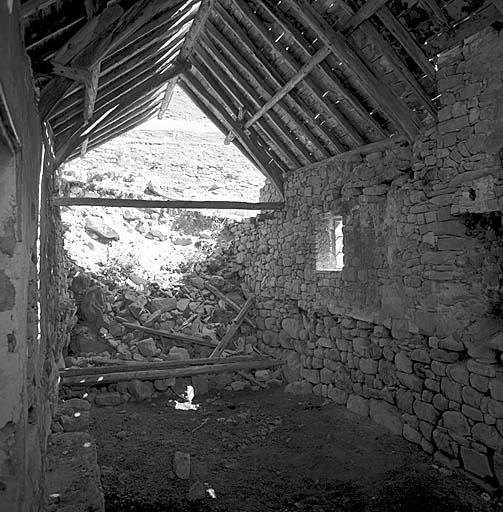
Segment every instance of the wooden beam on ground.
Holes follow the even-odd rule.
[[[213,342],[201,337],[182,333],[176,333],[168,331],[156,329],[139,325],[132,323],[126,322],[122,322],[122,325],[127,328],[133,330],[138,330],[158,337],[163,338],[173,339],[180,342],[190,344],[196,344],[209,347],[215,348],[216,344]]]
[[[375,99],[389,118],[393,120],[397,127],[412,140],[420,129],[420,124],[416,116],[404,102],[389,90],[387,86],[380,81],[365,64],[355,50],[349,45],[344,37],[339,32],[334,30],[314,9],[306,0],[296,0],[287,2],[296,10],[299,19],[303,19],[325,44],[329,47],[342,63],[354,73],[367,94]]]
[[[256,361],[261,359],[266,360],[266,358],[261,358],[251,355],[245,355],[241,356],[234,356],[226,358],[201,358],[178,360],[171,360],[163,362],[149,362],[118,360],[111,359],[105,360],[99,360],[100,367],[75,368],[71,368],[60,370],[60,377],[67,377],[97,375],[104,373],[119,373],[133,371],[160,370],[178,368],[183,368],[193,366],[212,365],[231,362],[236,363],[243,362]]]
[[[220,110],[219,112],[228,128],[228,131],[233,131],[236,136],[240,141],[248,150],[259,167],[262,171],[271,181],[282,197],[283,195],[283,178],[280,167],[274,168],[264,156],[270,157],[248,137],[242,131],[235,121],[224,111]],[[213,99],[208,91],[196,80],[194,76],[189,73],[184,73],[184,80],[196,94],[208,105],[212,104]]]
[[[244,124],[244,128],[247,129],[252,125],[269,110],[273,107],[294,88],[322,61],[332,52],[327,48],[322,48],[307,62],[292,76],[284,86],[280,89]]]
[[[385,5],[388,0],[367,0],[352,16],[344,25],[342,29],[345,34],[348,35],[361,25],[365,21],[375,14],[379,9]]]
[[[205,287],[218,298],[228,304],[233,309],[237,312],[241,312],[241,307],[233,300],[214,286],[209,283],[205,283]],[[244,320],[246,322],[252,327],[256,329],[257,327],[256,323],[246,316]]]
[[[347,102],[352,109],[361,117],[363,121],[376,131],[380,135],[384,137],[388,134],[370,114],[360,101],[333,72],[330,65],[326,62],[322,62],[318,69],[320,73],[326,81],[330,84],[329,89],[333,88],[337,95]],[[301,32],[283,16],[279,10],[277,5],[268,0],[260,0],[261,5],[276,22],[299,46],[307,58],[311,55],[312,49],[311,43],[307,41]],[[338,111],[335,105],[331,106],[331,102],[326,94],[323,98],[323,93],[314,81],[306,84],[319,99],[321,94],[322,101],[318,103],[323,106],[325,101],[329,104],[329,111],[332,117],[336,116]],[[358,145],[365,141],[356,142],[361,137],[349,121],[344,122],[344,116],[340,115],[337,120]]]
[[[157,208],[180,209],[228,209],[251,210],[279,210],[284,206],[284,202],[262,202],[254,203],[250,202],[228,201],[198,201],[176,200],[153,200],[129,199],[84,197],[56,197],[51,200],[54,206],[93,206],[108,207],[131,208]]]
[[[149,380],[166,379],[182,377],[230,372],[234,372],[253,369],[265,369],[274,367],[284,365],[286,361],[280,360],[258,358],[254,360],[241,362],[232,362],[231,357],[229,362],[223,362],[219,364],[211,365],[206,364],[198,366],[189,366],[178,368],[172,368],[157,370],[141,370],[137,371],[132,368],[131,371],[105,373],[94,375],[89,375],[61,377],[60,384],[66,386],[77,386],[82,387],[100,385],[133,380],[137,379],[142,380]]]
[[[193,20],[190,28],[185,39],[177,59],[181,61],[189,60],[194,48],[194,46],[214,6],[214,0],[201,0],[199,8]],[[177,80],[176,78],[168,83],[161,105],[158,117],[160,120],[164,117],[169,105]]]
[[[436,72],[434,67],[417,42],[408,31],[393,14],[387,6],[383,6],[377,13],[378,18],[402,46],[405,50],[418,66],[432,81],[436,82]],[[503,0],[500,0],[503,4]]]
[[[216,347],[211,354],[209,358],[215,358],[220,357],[223,352],[232,340],[236,334],[245,318],[254,301],[253,295],[247,299],[247,300],[241,309],[236,317],[232,322],[223,338],[221,339]]]
[[[409,139],[404,136],[395,136],[368,144],[345,152],[334,156],[323,161],[299,168],[297,171],[307,171],[324,165],[328,165],[342,161],[357,155],[364,155],[393,148],[405,144],[409,144]]]

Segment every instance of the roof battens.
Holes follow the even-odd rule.
[[[304,64],[286,84],[279,90],[244,124],[245,130],[251,126],[295,87],[322,61],[330,54],[330,50],[327,48],[321,48],[316,54],[312,56],[311,60]]]
[[[347,34],[352,32],[361,24],[376,13],[388,0],[367,0],[354,14],[345,26],[343,31]]]
[[[440,6],[436,0],[419,0],[419,3],[431,11],[442,25],[447,28],[450,28],[451,22],[449,18]]]
[[[275,210],[280,209],[284,206],[284,202],[257,202],[259,203],[236,201],[206,201],[184,200],[151,200],[133,199],[111,198],[61,197],[53,197],[52,204],[56,206],[91,206],[129,208],[161,208],[176,209],[180,208],[189,209],[230,209],[253,210]]]
[[[192,54],[194,45],[198,38],[200,33],[203,28],[214,5],[214,0],[201,0],[199,8],[193,20],[188,33],[184,41],[178,57],[177,56],[178,61],[184,61],[190,59],[190,55]],[[174,78],[168,82],[165,93],[163,98],[158,116],[159,119],[162,119],[168,108],[178,78]]]
[[[368,111],[354,95],[338,78],[333,72],[327,62],[322,62],[318,70],[326,81],[330,83],[330,89],[332,89],[348,103],[360,116],[369,125],[380,135],[386,136],[387,134],[377,121],[372,117]],[[271,6],[269,2],[264,2],[264,0],[260,0],[261,5],[296,43],[308,59],[311,54],[310,49],[311,45],[293,25],[280,15],[277,6]],[[355,143],[360,144],[364,142],[358,132],[350,122],[332,105],[331,107],[325,106],[324,110],[328,110],[331,116],[336,117],[343,126],[347,133]],[[316,97],[320,97],[319,87],[313,82],[306,81],[308,86],[316,91]],[[327,96],[321,104],[322,105],[331,104]],[[341,152],[347,150],[344,147],[339,149]]]
[[[387,6],[383,6],[376,13],[378,17],[383,24],[402,46],[405,50],[418,66],[432,81],[436,81],[436,72],[434,67],[417,43],[407,30],[393,14]]]
[[[239,127],[226,112],[220,111],[221,118],[227,127],[228,131],[232,130],[240,141],[248,150],[257,164],[265,175],[269,178],[280,194],[283,195],[283,178],[280,168],[275,169],[264,156],[264,151],[260,148],[248,137],[243,133]],[[198,96],[203,99],[207,105],[211,105],[211,98],[209,93],[190,73],[186,73],[183,77],[184,82],[188,84],[193,91],[196,91]]]
[[[209,66],[211,62],[225,74],[231,73],[231,69],[230,64],[224,64],[224,60],[222,54],[216,51],[214,45],[206,38],[204,38],[204,49],[201,44],[197,46],[196,55],[200,58]],[[284,143],[282,137],[275,134],[265,120],[260,120],[256,125],[263,131],[271,142],[279,148],[283,161],[288,160],[296,166],[301,165],[299,161],[292,152],[290,147]],[[251,111],[252,105],[259,106],[259,103],[253,94],[247,97],[243,91],[242,84],[236,79],[236,87],[229,86],[228,80],[220,79],[220,84],[226,89],[227,93],[233,96],[238,104],[246,110]],[[279,125],[277,129],[285,128],[285,133],[289,138],[289,134],[284,125],[278,116],[274,114],[270,120],[276,119]],[[230,78],[236,78],[235,74]],[[225,142],[230,143],[232,139]],[[220,73],[216,76],[221,76]]]
[[[128,109],[132,101],[140,97],[146,96],[153,92],[166,83],[167,80],[186,71],[190,65],[186,62],[171,67],[166,71],[155,74],[148,79],[140,86],[135,88],[124,94],[116,104],[116,109],[109,119],[110,120],[117,118],[121,114],[124,109]],[[81,136],[82,132],[85,131],[85,127],[81,126],[72,135],[69,140],[58,149],[56,159],[58,163],[62,163],[82,141]],[[98,115],[97,111],[95,114]]]
[[[274,70],[269,68],[271,65],[255,47],[253,42],[243,36],[243,41],[247,50],[246,57],[241,54],[230,44],[216,27],[209,23],[207,27],[207,32],[222,48],[224,53],[230,57],[235,65],[235,69],[240,69],[243,75],[248,77],[253,84],[253,86],[243,79],[234,70],[234,77],[233,81],[242,87],[252,101],[257,101],[257,96],[269,98],[275,93],[267,84],[266,79],[279,83],[274,76]],[[302,144],[285,120],[272,109],[267,118],[281,130],[292,149],[290,151],[294,154],[300,155],[303,160],[309,162],[314,160],[310,150]],[[300,121],[295,113],[291,109],[285,108],[279,102],[277,106],[283,115],[296,124]],[[251,58],[259,67],[263,77],[253,72]],[[234,31],[239,29],[229,24],[232,20],[225,20],[225,26]]]
[[[402,80],[406,82],[415,93],[427,111],[435,118],[437,112],[431,99],[412,73],[410,71],[398,54],[386,40],[382,36],[373,24],[369,21],[365,20],[361,20],[359,28],[363,30],[372,40],[386,58],[393,69]],[[340,5],[348,12],[352,14],[354,13],[353,9],[344,1],[340,0]],[[343,32],[348,33],[347,24],[342,28]],[[357,13],[349,20],[349,24],[352,25],[352,20],[359,14]]]
[[[244,1],[238,0],[233,0],[233,4],[240,10],[247,19],[261,35],[263,39],[268,45],[271,51],[284,62],[288,64],[294,73],[297,73],[299,69],[298,65],[294,58],[278,44],[272,34],[257,17],[248,5]],[[324,157],[328,157],[325,145],[321,145],[310,129],[307,129],[304,123],[297,122],[296,128],[302,133],[306,140],[310,141],[321,153]],[[306,111],[305,107],[299,105],[300,109],[309,120],[311,117]]]
[[[343,36],[335,30],[304,0],[297,0],[288,3],[295,7],[296,11],[302,15],[309,26],[318,36],[333,52],[339,58],[341,62],[355,73],[366,92],[378,102],[386,113],[409,138],[413,138],[418,131],[420,125],[414,114],[402,100],[390,92],[388,88],[369,70],[359,56],[348,44]]]

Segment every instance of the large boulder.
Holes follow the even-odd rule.
[[[100,242],[105,243],[120,239],[119,235],[116,231],[101,220],[95,217],[87,217],[85,224],[85,230]]]
[[[105,352],[114,353],[116,350],[108,343],[99,337],[99,335],[89,328],[85,326],[77,326],[72,333],[72,335],[69,346],[69,355],[85,354],[89,353],[98,354]]]

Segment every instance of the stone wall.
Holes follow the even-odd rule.
[[[0,49],[2,53],[2,65],[0,69],[0,338],[0,511],[13,512],[37,511],[41,508],[43,460],[50,423],[51,407],[49,400],[55,400],[54,355],[52,332],[40,336],[39,325],[40,321],[38,256],[40,247],[38,239],[40,178],[42,167],[46,176],[50,176],[52,169],[52,155],[48,139],[44,142],[36,105],[30,67],[22,41],[18,12],[19,2],[0,1]],[[46,286],[43,291],[49,310],[61,311],[58,293]],[[42,243],[52,251],[57,251],[57,241],[48,242],[47,236]],[[46,265],[46,270],[51,274],[57,270]],[[52,319],[47,315],[41,321],[49,323]],[[47,195],[43,194],[43,202],[47,203]]]
[[[503,179],[501,159],[503,110],[503,40],[495,30],[489,28],[438,59],[438,84],[441,106],[437,122],[425,130],[412,145],[396,145],[385,150],[299,171],[287,177],[284,209],[234,227],[236,261],[242,264],[244,281],[255,294],[260,348],[289,361],[286,375],[291,390],[324,395],[358,413],[370,417],[432,453],[437,461],[462,467],[478,477],[494,482],[502,478],[503,422],[503,325],[502,310],[503,288]],[[316,271],[316,240],[327,213],[342,216],[344,225],[344,268],[341,272]]]

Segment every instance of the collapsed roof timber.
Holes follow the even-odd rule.
[[[40,92],[40,113],[53,129],[57,164],[63,163],[157,115],[164,115],[176,80],[195,103],[272,182],[281,192],[284,174],[344,152],[400,134],[411,139],[436,113],[435,56],[477,31],[501,19],[501,3],[476,0],[395,0],[391,1],[297,0],[168,0],[76,1],[28,0],[21,5],[26,45]]]

